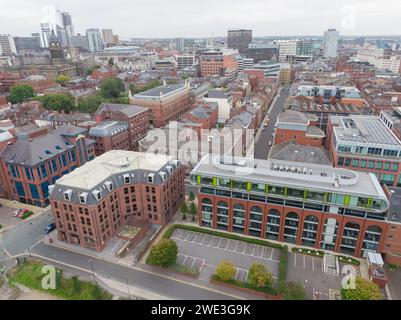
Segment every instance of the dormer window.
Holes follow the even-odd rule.
[[[162,170],[159,174],[163,181],[165,181],[167,178],[167,173],[163,171]]]
[[[154,174],[148,174],[147,178],[147,182],[149,183],[153,183],[154,181]]]
[[[129,174],[125,174],[123,175],[124,183],[126,184],[130,184],[131,180],[131,179]]]
[[[110,181],[106,181],[105,184],[108,190],[111,191],[113,190],[113,183]]]
[[[173,170],[172,166],[168,165],[167,164],[166,168],[169,174],[171,175],[173,171]]]
[[[88,193],[84,192],[79,195],[79,199],[80,203],[85,204],[87,201]]]
[[[73,190],[69,189],[65,191],[64,194],[64,200],[69,201],[71,200],[72,192],[72,191]]]
[[[98,190],[94,190],[92,193],[93,195],[97,201],[101,200],[102,196],[100,191]]]
[[[179,165],[179,161],[177,160],[173,160],[172,162],[177,169]]]

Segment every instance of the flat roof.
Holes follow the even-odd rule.
[[[169,95],[182,90],[186,87],[185,83],[179,83],[177,84],[173,84],[162,86],[157,87],[140,93],[134,95],[134,97],[142,98],[143,97],[158,97],[162,96]]]
[[[378,116],[360,115],[352,115],[348,116],[331,116],[332,123],[339,126],[334,126],[333,131],[336,135],[337,141],[346,141],[364,143],[398,146],[401,146],[401,142],[381,120]]]
[[[290,186],[290,187],[315,190],[323,192],[331,192],[369,197],[379,198],[387,202],[389,202],[377,178],[374,174],[362,172],[357,172],[346,169],[336,168],[329,166],[293,162],[280,160],[263,160],[248,158],[241,158],[237,157],[212,155],[204,157],[193,170],[191,174],[197,174],[215,177],[238,179],[259,183],[265,183],[280,186]]]

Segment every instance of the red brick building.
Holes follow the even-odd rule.
[[[179,120],[190,126],[191,123],[197,124],[195,130],[199,130],[198,134],[200,135],[200,130],[204,129],[206,130],[210,130],[217,127],[216,126],[218,118],[218,104],[211,102],[205,102],[201,103],[198,103],[189,111],[183,115]]]
[[[115,104],[103,103],[99,108],[96,113],[96,120],[98,123],[106,121],[119,121],[127,123],[129,126],[129,143],[130,147],[129,150],[137,150],[138,145],[138,141],[145,137],[149,130],[151,114],[150,110],[148,108],[135,105]]]
[[[111,68],[102,67],[97,69],[96,69],[91,73],[92,78],[99,80],[103,80],[109,78],[115,77],[119,73],[117,69]]]
[[[81,167],[57,182],[50,190],[52,211],[56,222],[58,240],[64,241],[84,247],[100,251],[106,246],[108,240],[117,235],[123,227],[133,221],[144,220],[155,224],[166,225],[178,209],[181,202],[184,197],[184,166],[179,162],[168,156],[124,151],[110,151]]]
[[[124,122],[111,121],[107,121],[99,124],[90,128],[88,135],[91,140],[95,141],[95,150],[96,156],[100,156],[102,154],[111,150],[130,150],[130,132],[128,124]]]
[[[201,77],[204,77],[216,75],[221,76],[223,75],[224,65],[224,58],[222,52],[218,51],[211,50],[209,51],[203,52],[200,56],[199,61],[200,59],[200,71]]]
[[[148,108],[152,111],[150,122],[154,127],[160,127],[166,125],[170,121],[179,119],[183,114],[189,110],[190,94],[190,88],[189,84],[186,80],[185,83],[182,83],[160,86],[135,95],[131,99],[130,104]]]
[[[298,144],[308,146],[321,147],[323,144],[323,139],[326,137],[323,131],[315,126],[317,120],[316,116],[290,110],[285,111],[287,112],[281,113],[277,122],[274,141],[276,145],[285,142],[289,141],[293,141]]]
[[[302,164],[298,169],[293,162],[260,160],[239,158],[240,159],[224,158],[213,156],[211,162],[206,156],[191,173],[191,182],[199,187],[200,191],[198,195],[199,225],[246,235],[318,249],[333,251],[364,258],[368,252],[378,252],[384,254],[384,261],[401,264],[401,248],[399,241],[401,234],[401,218],[399,208],[395,211],[391,209],[389,200],[373,175],[336,168],[329,166]],[[400,192],[398,198],[393,200],[400,200]]]
[[[53,184],[64,175],[91,160],[95,158],[94,142],[84,137],[84,129],[72,126],[62,126],[52,134],[25,141],[19,141],[7,145],[0,154],[0,171],[2,177],[8,177],[3,180],[3,195],[4,197],[33,205],[45,207],[49,204],[49,186]]]

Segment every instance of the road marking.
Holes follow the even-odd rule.
[[[192,233],[188,233],[187,237],[185,239],[186,241],[190,241],[188,239],[191,234]]]
[[[254,255],[256,247],[256,246],[255,244],[252,254],[252,256],[256,256]]]
[[[272,247],[271,252],[270,259],[268,260],[273,260],[273,249]]]
[[[315,270],[314,259],[314,257],[312,257],[312,270]]]
[[[306,269],[305,262],[306,257],[307,256],[303,255],[303,268]]]
[[[227,243],[225,248],[224,249],[225,251],[228,247],[230,239]],[[227,251],[228,251],[228,250],[227,249]]]
[[[185,258],[182,264],[185,265],[186,259],[187,261],[188,256],[185,256]]]
[[[234,250],[236,252],[237,247],[239,243],[239,241],[235,240],[237,242],[236,246]]]
[[[223,238],[220,238],[219,244],[216,246],[219,247]]]
[[[295,252],[294,257],[294,266],[296,266],[296,259],[297,255]]]
[[[264,257],[264,255],[265,247],[262,248],[262,253],[261,257],[265,258]]]

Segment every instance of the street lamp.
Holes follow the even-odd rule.
[[[92,274],[93,281],[95,284],[96,280],[95,282],[95,276],[94,272],[93,263],[92,259],[89,259],[89,262]]]

